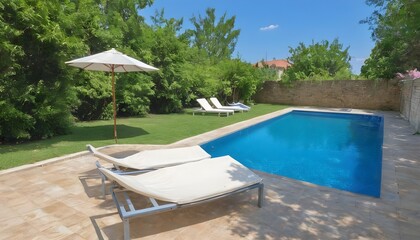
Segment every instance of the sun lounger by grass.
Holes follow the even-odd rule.
[[[130,239],[129,221],[131,218],[158,213],[205,202],[252,189],[258,188],[258,206],[261,207],[263,202],[263,186],[262,179],[247,168],[229,156],[222,156],[224,157],[213,158],[160,169],[150,172],[138,175],[118,175],[104,168],[98,169],[116,184],[111,190],[113,199],[116,205],[124,226],[124,239]],[[136,209],[132,201],[126,191],[130,191],[148,197],[153,206],[151,207]],[[115,187],[120,186],[124,188],[122,192]]]
[[[195,112],[206,113],[216,113],[220,116],[222,114],[226,114],[226,116],[229,116],[229,114],[234,114],[234,110],[219,109],[215,109],[212,107],[211,106],[206,99],[202,98],[201,99],[197,99],[197,102],[200,104],[201,108],[194,111],[193,114],[193,116]]]
[[[147,150],[142,151],[124,158],[116,158],[100,152],[91,145],[87,145],[88,150],[97,157],[108,162],[113,164],[115,168],[110,170],[115,172],[122,173],[127,170],[131,171],[135,170],[138,172],[146,172],[165,167],[177,165],[209,158],[212,156],[199,146],[195,146],[163,149]],[[105,183],[106,177],[102,175],[102,191],[105,196]],[[96,164],[98,168],[103,167],[97,162]]]
[[[214,106],[218,109],[227,110],[231,110],[243,112],[244,111],[249,111],[249,108],[245,108],[238,106],[224,106],[220,103],[218,99],[214,97],[213,96],[210,100]]]

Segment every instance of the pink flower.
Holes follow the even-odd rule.
[[[415,70],[406,71],[408,72],[408,76],[409,76],[413,79],[415,79],[420,78],[420,72],[418,71],[416,70],[418,69],[413,69]]]
[[[406,74],[398,73],[396,75],[397,78],[404,79],[416,79],[420,78],[420,73],[417,69],[417,68],[412,70],[408,70],[407,69]]]

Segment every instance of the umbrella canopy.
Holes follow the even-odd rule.
[[[130,72],[143,71],[147,72],[160,70],[128,56],[112,48],[112,49],[107,51],[85,57],[66,62],[70,66],[81,68],[87,70],[97,71],[118,72]]]
[[[112,49],[107,51],[77,59],[72,60],[65,63],[71,66],[81,68],[86,70],[112,72],[112,90],[113,100],[114,122],[114,139],[117,144],[116,118],[116,110],[115,89],[115,85],[114,72],[133,72],[142,71],[147,72],[159,70],[159,69],[152,66],[146,64],[140,61],[130,57],[112,48]]]

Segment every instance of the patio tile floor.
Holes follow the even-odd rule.
[[[141,217],[131,221],[131,237],[145,239],[420,239],[420,135],[413,135],[413,128],[395,112],[379,112],[385,116],[385,127],[383,153],[382,198],[373,198],[255,171],[265,179],[265,204],[262,209],[256,206],[256,191],[254,190],[204,204],[150,216]],[[110,195],[103,199],[100,189],[101,182],[94,163],[98,159],[88,154],[82,154],[75,157],[55,162],[0,172],[0,239],[122,239],[123,234],[122,224]],[[240,123],[175,143],[173,146],[196,144],[279,114],[285,111],[281,111],[263,117]],[[116,145],[100,150],[107,153],[121,155],[146,148],[162,147],[149,145]],[[145,200],[138,196],[139,201]]]

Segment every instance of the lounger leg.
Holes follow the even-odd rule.
[[[261,208],[263,204],[264,198],[264,185],[265,184],[261,183],[258,189],[258,207],[260,207]]]
[[[101,178],[101,182],[102,184],[101,189],[104,200],[105,199],[106,193],[105,182],[107,179],[105,175],[100,171],[98,171]],[[96,163],[95,163],[98,169],[102,167],[101,165],[97,160]]]
[[[102,191],[103,197],[105,200],[106,192],[105,181],[105,177],[101,176],[102,185],[101,189],[102,187]]]
[[[130,240],[130,232],[129,219],[123,219],[124,231],[124,240]]]

